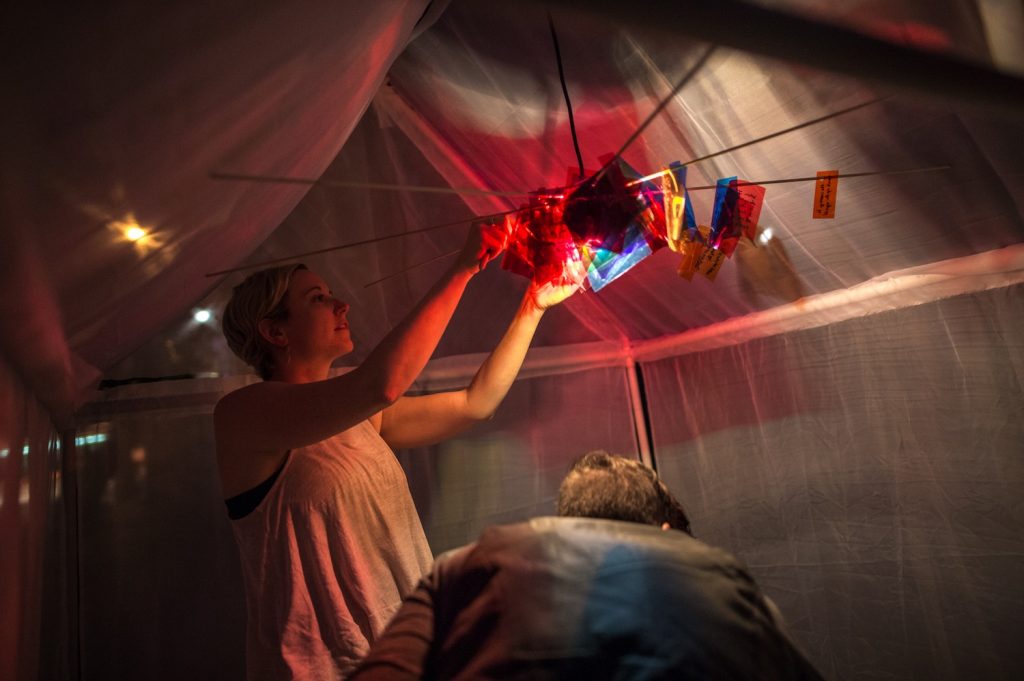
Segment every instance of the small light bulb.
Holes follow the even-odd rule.
[[[137,241],[141,239],[146,235],[146,231],[140,227],[136,225],[132,225],[127,228],[125,232],[125,236],[132,241]]]
[[[200,324],[204,324],[208,322],[211,318],[211,314],[209,310],[202,309],[198,310],[194,313],[194,320]]]

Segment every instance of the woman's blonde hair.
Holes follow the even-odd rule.
[[[274,368],[272,346],[260,334],[258,326],[262,319],[282,321],[288,318],[287,298],[286,294],[295,271],[308,269],[302,264],[292,264],[258,271],[250,275],[233,289],[232,296],[224,310],[222,329],[230,349],[241,359],[254,368],[264,381],[269,378]]]

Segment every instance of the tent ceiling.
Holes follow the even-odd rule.
[[[575,160],[543,7],[457,2],[410,43],[424,2],[382,2],[367,10],[360,3],[289,5],[220,3],[209,9],[166,8],[160,16],[115,3],[59,24],[32,19],[16,45],[18,106],[3,115],[16,143],[3,159],[8,267],[5,292],[29,280],[40,290],[6,300],[5,309],[53,338],[51,346],[18,350],[9,333],[3,349],[18,367],[68,365],[75,357],[115,377],[240,370],[212,329],[189,322],[191,308],[204,303],[218,311],[242,273],[208,279],[208,272],[516,207],[516,200],[218,181],[207,176],[214,171],[525,191],[562,183]],[[550,346],[597,340],[625,343],[657,338],[857,284],[892,271],[998,249],[1021,241],[1024,141],[1022,116],[891,88],[884,84],[722,47],[624,156],[637,170],[648,171],[741,143],[870,99],[886,97],[882,103],[691,167],[690,185],[705,185],[730,174],[753,180],[808,176],[823,168],[855,172],[949,165],[948,171],[841,180],[836,220],[810,220],[813,183],[769,185],[761,222],[774,236],[765,244],[743,246],[713,282],[678,278],[675,253],[661,250],[599,294],[579,295],[548,316],[536,343]],[[555,17],[584,160],[589,168],[617,149],[707,47],[703,43],[558,10]],[[364,284],[451,251],[464,239],[464,225],[305,259],[352,302],[356,342],[362,353],[383,335],[446,265],[443,258],[370,287]],[[983,62],[995,51],[987,2],[764,2],[884,37]],[[474,283],[439,350],[441,356],[484,351],[495,343],[526,282],[493,266]],[[118,238],[116,223],[130,214],[155,231],[147,249]],[[699,222],[709,220],[712,192],[693,192]]]

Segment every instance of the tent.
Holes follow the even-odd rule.
[[[766,192],[755,239],[744,239],[713,280],[678,276],[679,254],[662,248],[602,290],[580,293],[546,315],[520,378],[497,415],[461,437],[425,451],[399,452],[435,554],[470,540],[486,525],[552,513],[556,487],[572,458],[597,447],[648,460],[688,506],[697,536],[740,555],[785,615],[794,637],[828,678],[1010,678],[1023,666],[1020,561],[1024,546],[1024,9],[1009,0],[809,0],[534,4],[402,0],[145,6],[116,0],[61,8],[25,7],[9,13],[2,49],[7,71],[0,263],[0,676],[14,679],[237,678],[242,670],[244,606],[237,557],[216,483],[210,412],[221,394],[257,379],[225,347],[216,320],[232,288],[249,265],[363,241],[372,243],[302,257],[350,303],[357,364],[439,274],[474,216],[516,209],[523,199],[491,194],[560,186],[577,163],[546,12],[554,19],[583,165],[592,171],[618,150],[663,100],[668,103],[621,156],[641,173],[716,154],[687,168],[694,189],[731,176],[762,182]],[[527,281],[494,264],[474,280],[416,391],[463,385],[507,325]],[[834,219],[812,219],[815,181],[770,183],[839,169]],[[715,192],[691,191],[698,221],[710,219]],[[461,193],[422,193],[409,187],[455,187]]]

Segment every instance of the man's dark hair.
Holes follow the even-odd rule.
[[[691,534],[689,520],[680,502],[675,498],[653,470],[639,461],[597,450],[584,455],[574,463],[559,489],[558,512],[559,516],[586,517],[627,521],[659,526],[666,522],[673,528]]]

